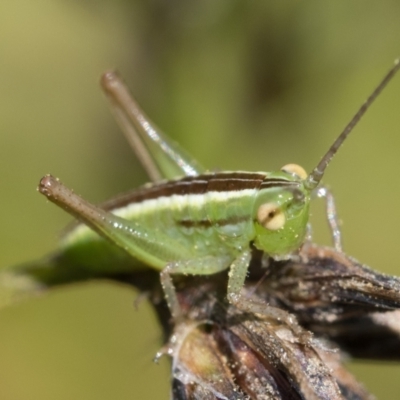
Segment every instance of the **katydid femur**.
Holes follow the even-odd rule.
[[[95,239],[93,231],[120,247],[131,256],[148,266],[161,271],[161,281],[169,307],[174,318],[180,317],[180,307],[171,277],[174,274],[208,275],[230,268],[227,295],[228,301],[244,310],[263,314],[280,313],[276,309],[244,299],[241,295],[251,256],[251,246],[263,251],[273,258],[286,259],[296,253],[304,241],[307,229],[311,193],[318,186],[331,159],[368,108],[399,69],[400,65],[399,59],[355,115],[309,176],[299,165],[289,164],[277,172],[223,172],[213,173],[205,170],[175,143],[159,132],[138,106],[117,74],[108,71],[102,78],[102,86],[111,103],[116,118],[138,155],[153,182],[116,200],[108,210],[92,205],[75,194],[52,176],[46,176],[40,181],[39,192],[84,223],[70,232],[66,239],[65,246],[73,246]],[[334,215],[332,223],[334,234],[338,234]],[[162,178],[170,180],[157,183]]]

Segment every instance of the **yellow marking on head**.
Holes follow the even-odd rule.
[[[308,175],[304,169],[300,166],[296,164],[288,164],[281,168],[281,172],[282,171],[298,177],[302,180],[304,180],[306,179]]]
[[[279,207],[276,203],[264,203],[258,208],[257,215],[257,219],[260,224],[265,228],[272,231],[277,230],[283,227],[286,221],[285,215],[283,211]]]

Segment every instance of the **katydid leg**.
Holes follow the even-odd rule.
[[[144,168],[153,182],[159,181],[162,179],[174,179],[181,176],[195,176],[206,171],[199,163],[176,143],[163,134],[146,115],[139,106],[122,80],[114,70],[104,73],[101,79],[102,88],[110,102],[111,108],[119,125]]]
[[[225,270],[229,264],[229,259],[223,257],[219,258],[217,257],[207,256],[201,258],[171,262],[167,264],[161,272],[160,275],[161,282],[170,311],[174,320],[181,318],[182,314],[178,299],[176,294],[176,290],[173,283],[171,275],[175,274],[192,275],[207,275],[216,273]]]
[[[188,249],[165,234],[159,233],[155,239],[151,231],[135,221],[128,221],[98,207],[93,205],[74,193],[54,177],[48,175],[41,179],[38,190],[50,200],[91,228],[103,237],[122,248],[135,258],[156,269],[162,269],[168,260],[175,260],[183,258],[190,258],[191,254]]]
[[[339,227],[339,221],[335,203],[334,197],[331,191],[325,187],[318,187],[315,192],[317,197],[325,199],[326,211],[326,215],[327,219],[330,229],[335,250],[342,252],[342,240],[341,231]]]
[[[250,250],[246,250],[239,255],[233,262],[230,267],[228,286],[228,301],[244,312],[255,314],[281,322],[283,322],[287,325],[306,343],[310,340],[310,334],[301,327],[293,316],[284,310],[276,307],[273,307],[262,301],[246,298],[248,297],[242,295],[242,291],[247,273],[248,268],[251,258],[251,254]]]

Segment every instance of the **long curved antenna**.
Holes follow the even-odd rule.
[[[138,105],[123,81],[115,71],[108,71],[101,76],[101,85],[104,92],[110,102],[111,108],[118,123],[135,153],[153,182],[163,179],[172,179],[182,176],[191,176],[198,175],[206,170],[175,142],[171,140],[158,129],[150,120]]]
[[[368,98],[362,105],[358,111],[334,142],[318,164],[311,173],[310,173],[305,182],[305,186],[310,190],[311,190],[317,187],[322,178],[326,168],[344,141],[362,117],[370,106],[394,76],[400,68],[400,58],[395,60],[394,65]]]

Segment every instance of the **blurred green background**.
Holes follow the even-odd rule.
[[[145,182],[145,176],[113,120],[97,84],[101,73],[110,68],[118,68],[144,109],[163,130],[178,140],[207,167],[231,170],[276,170],[288,162],[296,162],[310,170],[400,54],[400,2],[393,0],[338,0],[334,2],[304,1],[169,0],[129,1],[4,0],[0,2],[0,176],[1,197],[0,222],[1,267],[39,257],[55,248],[59,231],[69,220],[68,216],[37,194],[35,188],[41,176],[51,172],[92,202],[97,202]],[[46,297],[0,312],[0,398],[5,400],[36,399],[169,399],[169,365],[165,359],[157,366],[151,361],[161,342],[161,334],[149,307],[144,302],[137,313],[132,305],[136,295],[126,288],[97,283],[59,290]],[[399,242],[400,204],[399,148],[400,144],[400,77],[396,78],[369,112],[329,168],[324,181],[333,187],[342,221],[345,251],[376,269],[400,275],[396,250]],[[400,399],[400,366],[360,362],[349,365],[352,370],[379,399]],[[313,219],[316,242],[330,243],[321,204],[316,204]]]

